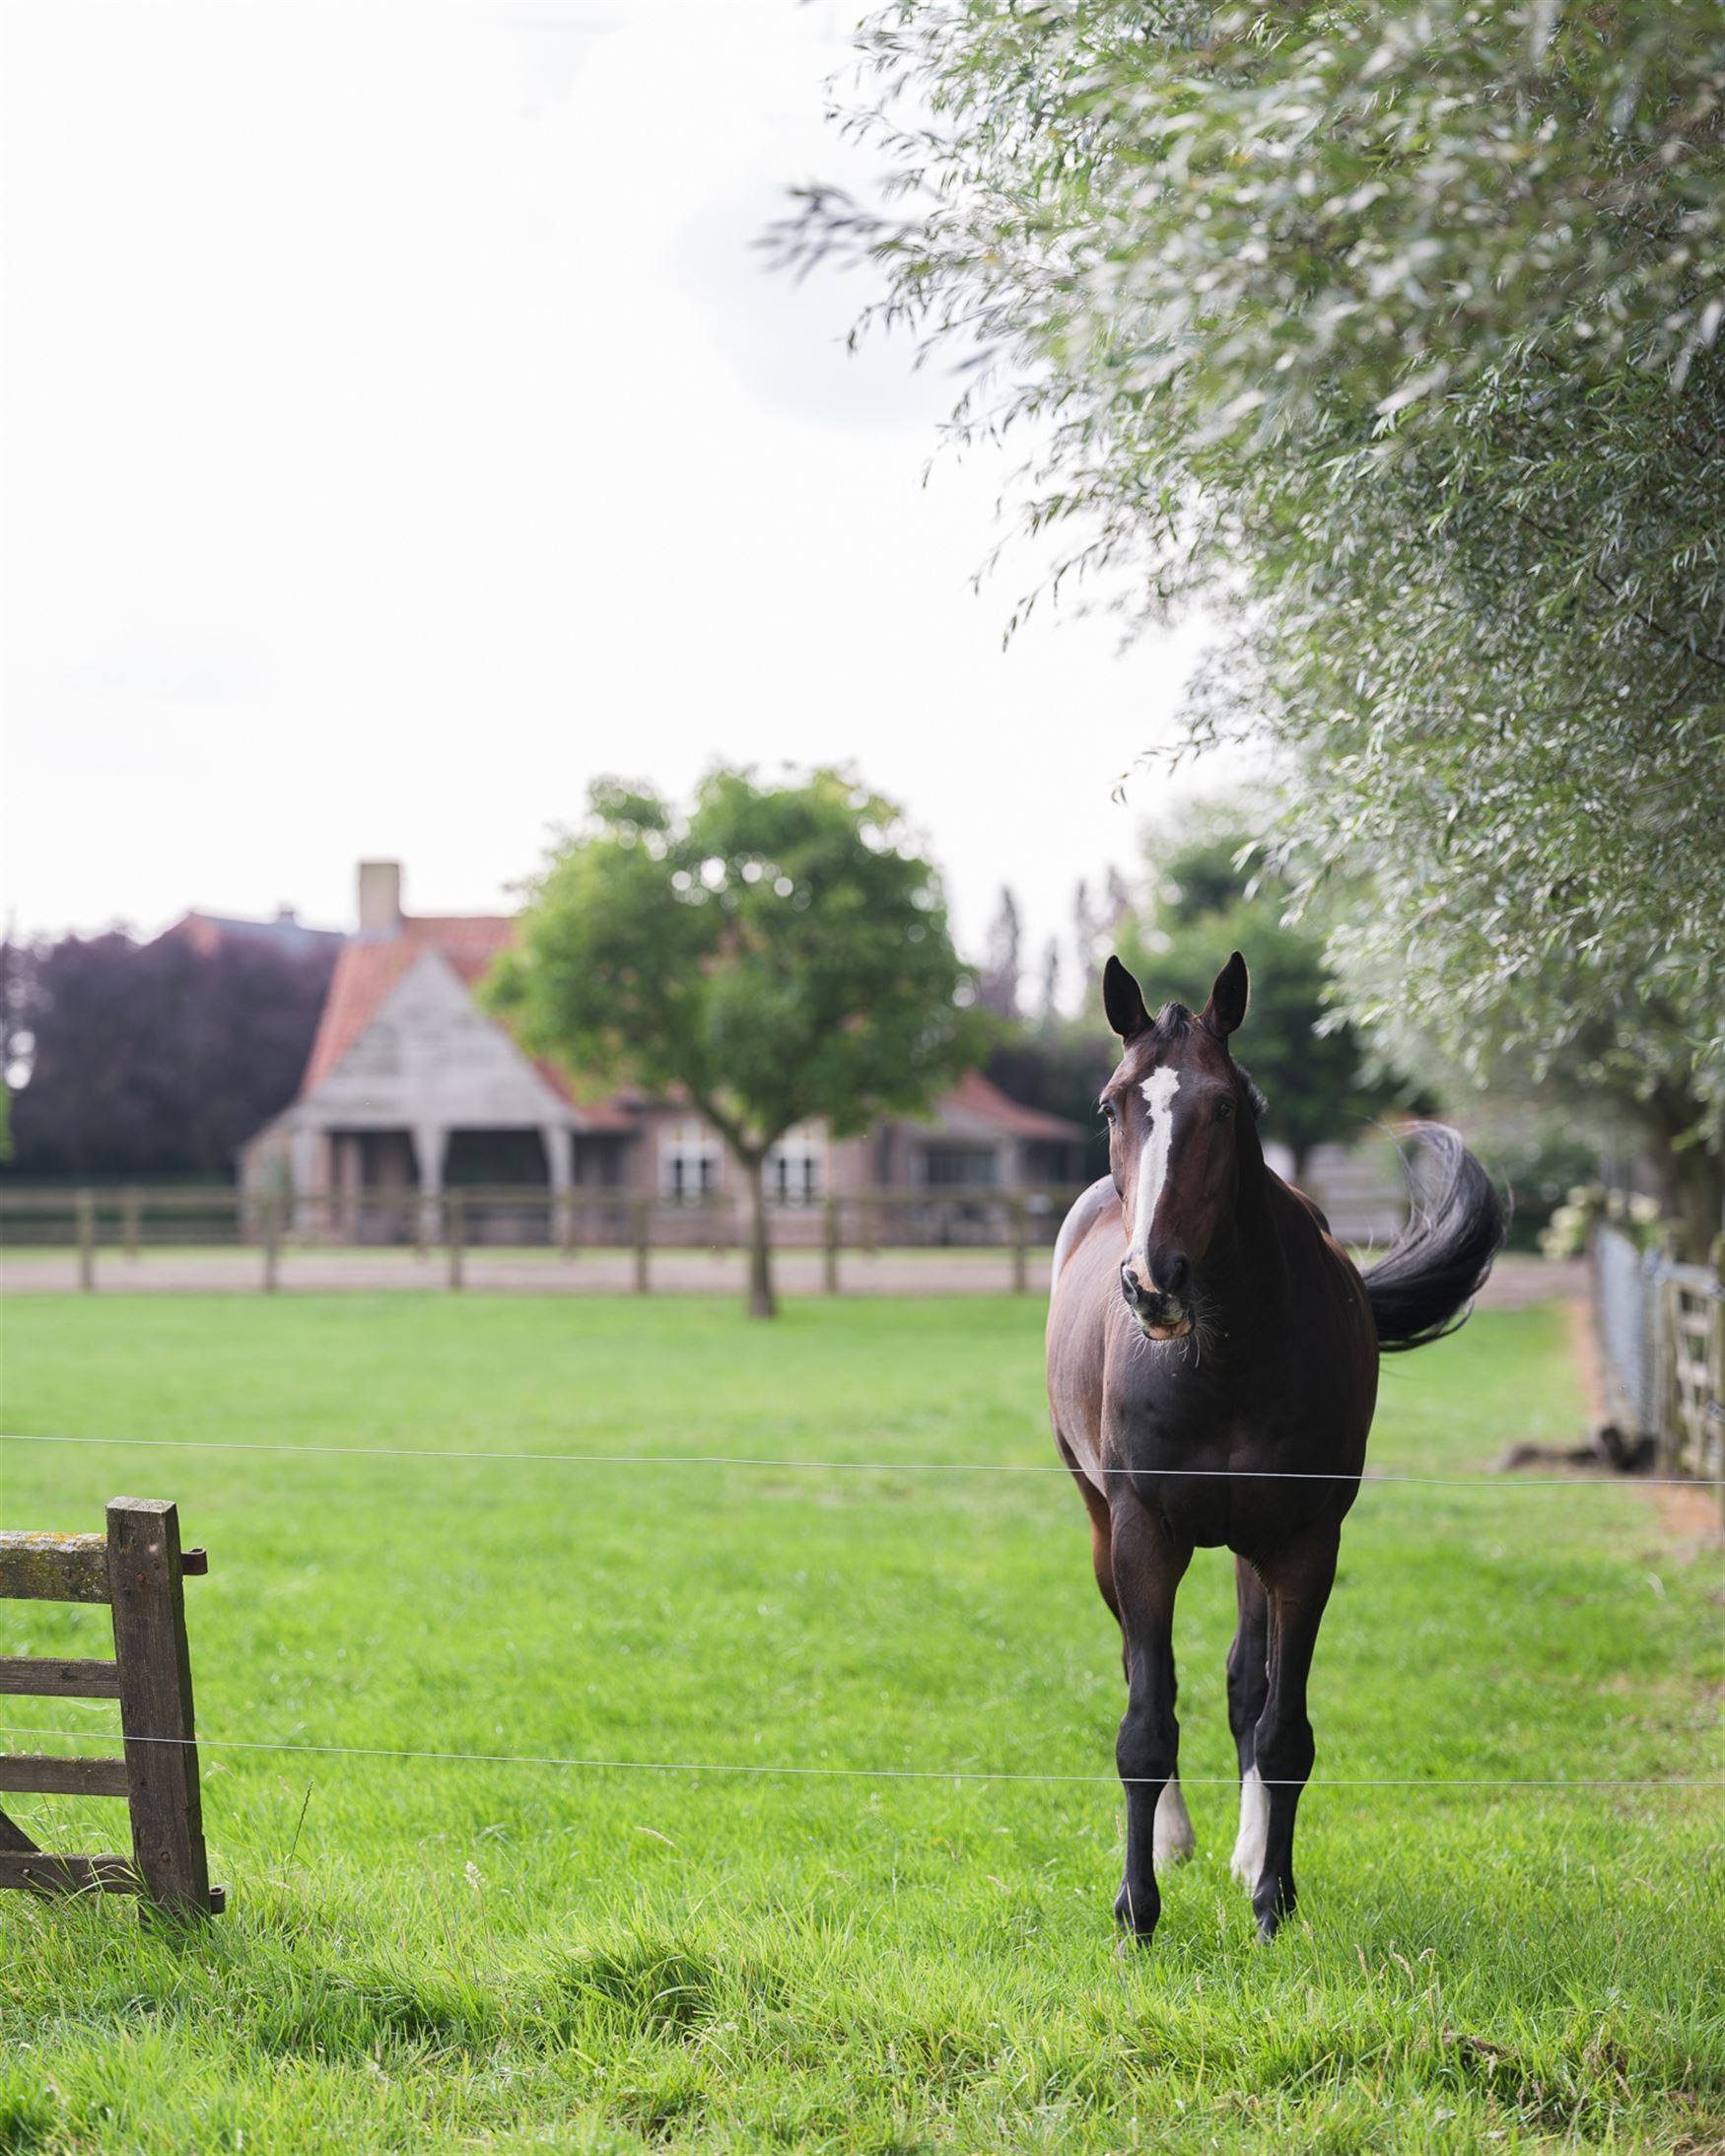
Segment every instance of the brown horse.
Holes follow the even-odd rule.
[[[1160,1914],[1155,1865],[1188,1855],[1194,1843],[1178,1780],[1172,1624],[1176,1591],[1197,1545],[1234,1551],[1239,1625],[1226,1666],[1229,1713],[1241,1773],[1240,1827],[1232,1860],[1267,1939],[1295,1905],[1292,1850],[1296,1806],[1315,1758],[1306,1681],[1335,1569],[1342,1522],[1355,1497],[1375,1402],[1379,1352],[1421,1346],[1458,1325],[1503,1239],[1504,1212],[1490,1180],[1451,1130],[1424,1125],[1425,1191],[1395,1246],[1362,1278],[1313,1204],[1268,1169],[1256,1127],[1264,1102],[1228,1047],[1247,1010],[1248,969],[1233,952],[1200,1014],[1172,1003],[1151,1020],[1135,978],[1113,957],[1104,976],[1105,1010],[1125,1052],[1102,1096],[1112,1169],[1073,1205],[1057,1241],[1046,1357],[1055,1438],[1090,1512],[1096,1581],[1122,1628],[1129,1702],[1116,1748],[1127,1807],[1127,1854],[1116,1918],[1146,1939]]]

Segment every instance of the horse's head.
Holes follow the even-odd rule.
[[[1251,1130],[1260,1101],[1248,1077],[1233,1061],[1227,1041],[1247,1012],[1248,972],[1237,950],[1220,972],[1202,1013],[1172,1002],[1152,1020],[1137,981],[1117,957],[1109,957],[1103,981],[1107,1020],[1123,1042],[1124,1054],[1099,1103],[1109,1126],[1111,1172],[1121,1203],[1130,1246],[1121,1273],[1122,1293],[1145,1335],[1154,1340],[1180,1339],[1193,1329],[1199,1272],[1231,1227],[1243,1155],[1257,1147]]]

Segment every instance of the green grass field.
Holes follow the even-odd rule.
[[[232,1911],[193,1939],[144,1933],[132,1904],[0,1902],[0,2150],[739,2149],[1711,2149],[1725,2146],[1725,1790],[1313,1788],[1302,1811],[1299,1917],[1266,1950],[1226,1867],[1235,1812],[1221,1681],[1233,1597],[1227,1558],[1201,1554],[1181,1597],[1183,1758],[1201,1855],[1169,1880],[1154,1947],[1120,1959],[1111,1926],[1122,1807],[1109,1777],[1120,1683],[1112,1626],[1093,1593],[1079,1500],[1061,1477],[915,1473],[920,1461],[1046,1463],[1038,1309],[1029,1300],[807,1303],[753,1329],[725,1302],[386,1297],[21,1300],[5,1313],[3,1428],[112,1441],[0,1446],[4,1525],[93,1529],[109,1495],[172,1495],[212,1570],[186,1587],[205,1739],[693,1763],[1099,1775],[1060,1782],[807,1778],[418,1762],[205,1745],[205,1820]],[[1313,1684],[1321,1778],[1724,1776],[1725,1563],[1675,1544],[1642,1494],[1508,1487],[1367,1489],[1352,1518]],[[1480,1468],[1510,1436],[1568,1437],[1581,1420],[1560,1311],[1480,1315],[1458,1340],[1387,1365],[1373,1466],[1443,1475]],[[822,1457],[866,1469],[634,1466],[174,1450],[172,1442]],[[103,1611],[0,1604],[0,1651],[103,1652]],[[123,1806],[9,1799],[45,1846],[122,1846]],[[6,1700],[9,1728],[112,1729],[110,1705]]]

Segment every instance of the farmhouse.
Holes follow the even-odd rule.
[[[732,1194],[733,1170],[717,1133],[688,1102],[628,1093],[595,1099],[555,1065],[531,1058],[475,1000],[476,985],[516,933],[509,916],[409,916],[402,911],[400,864],[370,861],[359,866],[358,933],[341,944],[299,1094],[242,1152],[242,1181],[248,1190],[339,1202],[363,1234],[367,1196],[397,1202],[375,1210],[378,1221],[405,1219],[399,1201],[410,1193],[433,1202],[448,1187],[512,1186],[646,1197],[684,1207]],[[888,1121],[857,1140],[834,1141],[818,1122],[789,1132],[766,1164],[769,1200],[787,1214],[870,1190],[983,1190],[1070,1185],[1080,1177],[1081,1128],[1014,1101],[975,1071],[946,1095],[928,1122]]]

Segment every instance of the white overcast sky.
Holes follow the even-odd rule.
[[[1032,951],[1067,923],[1073,879],[1129,864],[1165,781],[1138,776],[1120,806],[1112,788],[1164,726],[1198,648],[1193,632],[1142,641],[1123,657],[1108,619],[1040,620],[1002,654],[1000,634],[1028,561],[972,592],[1008,464],[984,456],[923,474],[952,381],[913,371],[906,343],[846,355],[839,335],[866,290],[855,277],[798,289],[767,270],[752,243],[798,180],[868,175],[821,115],[857,6],[833,0],[495,0],[487,6],[7,3],[0,110],[4,138],[3,628],[5,906],[20,931],[162,926],[187,907],[348,923],[357,857],[399,856],[411,909],[498,909],[605,770],[684,791],[711,761],[846,761],[906,804],[948,873],[960,938],[976,949],[1002,880],[1022,895]]]

